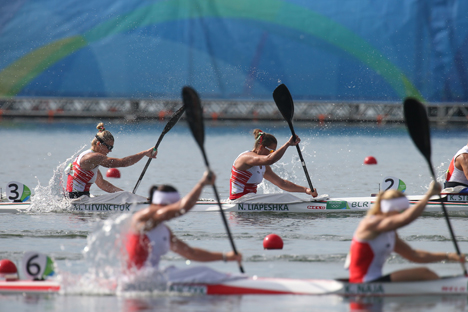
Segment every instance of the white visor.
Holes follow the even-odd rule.
[[[164,192],[156,190],[153,194],[152,201],[153,204],[161,204],[168,205],[176,202],[180,200],[180,196],[178,192]]]
[[[388,199],[381,200],[380,205],[380,206],[382,213],[386,213],[392,211],[401,211],[406,209],[409,208],[409,201],[407,197],[403,196],[398,198]]]

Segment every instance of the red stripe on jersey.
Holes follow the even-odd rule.
[[[350,255],[351,259],[349,269],[350,276],[348,280],[352,283],[362,283],[374,258],[374,253],[371,247],[368,243],[364,242],[359,242],[353,238],[350,250]]]
[[[151,247],[150,240],[146,234],[140,234],[130,233],[127,235],[126,250],[127,248],[128,258],[127,267],[130,268],[135,267],[139,269],[144,265],[149,256]]]

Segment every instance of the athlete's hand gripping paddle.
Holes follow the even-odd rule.
[[[203,113],[200,99],[197,93],[193,88],[187,86],[182,89],[182,96],[184,105],[186,109],[186,117],[190,128],[195,140],[199,146],[202,153],[207,170],[210,171],[209,163],[204,149],[204,134]],[[220,213],[234,253],[237,255],[238,253],[236,249],[232,235],[223,210],[215,184],[213,184],[214,193],[220,209]],[[239,268],[241,273],[244,273],[244,270],[241,264],[239,262]]]
[[[283,83],[274,90],[273,95],[274,100],[279,110],[284,118],[287,122],[291,131],[294,140],[296,136],[292,122],[293,117],[294,113],[294,105],[292,97],[287,87]],[[308,184],[311,191],[314,192],[314,189],[304,160],[298,143],[296,147]]]
[[[404,101],[404,115],[407,128],[410,135],[414,143],[427,161],[434,183],[437,183],[437,181],[431,161],[431,146],[430,137],[429,122],[426,110],[423,104],[416,99],[412,98],[406,98]],[[445,205],[441,200],[442,209],[448,226],[451,237],[458,255],[461,255],[449,218]],[[461,263],[463,271],[466,277],[468,275],[464,263]]]
[[[178,121],[185,110],[185,106],[183,106],[177,110],[171,117],[160,136],[154,148],[154,151],[156,151],[163,138],[165,134],[171,130],[172,128]],[[145,173],[151,162],[152,158],[149,158],[132,192],[134,195],[138,188]]]

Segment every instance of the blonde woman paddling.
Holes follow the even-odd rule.
[[[133,155],[122,158],[114,158],[106,156],[111,152],[114,147],[114,138],[110,131],[105,130],[103,122],[97,125],[98,132],[91,143],[91,149],[82,152],[74,161],[70,172],[68,176],[66,188],[70,198],[77,198],[84,195],[90,196],[90,186],[94,183],[101,189],[106,192],[111,193],[118,192],[123,190],[115,186],[103,178],[102,174],[99,170],[99,166],[110,168],[128,167],[136,163],[146,156],[152,158],[156,158],[157,152],[151,148]]]
[[[441,189],[438,183],[433,183],[423,198],[411,207],[408,200],[403,193],[395,190],[389,190],[379,194],[374,205],[359,225],[353,236],[350,251],[349,280],[353,283],[376,282],[396,282],[409,281],[432,280],[440,278],[435,272],[425,267],[421,267],[399,270],[387,275],[382,274],[383,265],[392,252],[396,252],[401,256],[413,262],[420,263],[426,263],[442,261],[464,261],[464,255],[460,256],[456,253],[434,252],[413,249],[397,235],[396,230],[409,224],[422,214],[431,196],[439,194]]]

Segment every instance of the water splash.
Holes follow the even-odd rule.
[[[27,212],[34,213],[54,212],[67,211],[71,206],[71,200],[65,195],[67,174],[66,175],[66,170],[70,163],[82,152],[86,145],[84,145],[69,158],[62,163],[55,169],[51,178],[47,186],[42,186],[39,181],[37,186],[34,189],[34,197],[32,195],[31,204]]]
[[[156,268],[147,267],[139,270],[127,269],[127,253],[125,249],[126,239],[132,214],[128,213],[114,216],[98,223],[93,231],[88,235],[87,242],[87,246],[83,249],[84,260],[88,269],[86,273],[81,275],[75,275],[64,271],[58,270],[58,274],[57,278],[60,282],[62,286],[62,293],[67,294],[115,295],[131,296],[152,295],[166,293],[167,283],[167,279],[164,273]]]

